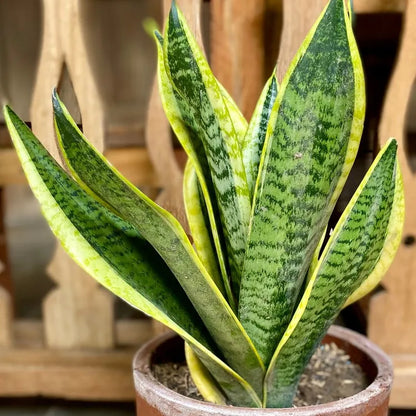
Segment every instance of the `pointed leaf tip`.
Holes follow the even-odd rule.
[[[180,20],[177,6],[175,0],[172,0],[170,12],[170,17],[175,25],[180,25]]]

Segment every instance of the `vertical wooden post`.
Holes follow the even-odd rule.
[[[3,189],[0,187],[0,347],[12,346],[12,320],[13,316],[12,297],[12,285],[8,263],[6,244],[6,240],[4,224],[3,220],[4,216],[3,207]]]
[[[264,16],[266,0],[246,0],[243,6],[240,0],[211,0],[211,62],[214,74],[235,99],[245,117],[250,118],[264,84],[265,77],[264,62]]]
[[[58,85],[64,63],[66,64],[71,78],[81,111],[83,128],[85,133],[98,149],[103,150],[104,145],[103,124],[103,115],[100,99],[89,63],[82,32],[82,24],[80,12],[80,0],[43,0],[43,36],[40,60],[31,108],[32,127],[35,133],[56,159],[62,163],[57,147],[54,134],[51,100],[52,89]],[[91,348],[108,348],[113,346],[113,297],[103,290],[73,262],[59,245],[48,270],[51,276],[59,286],[49,294],[43,304],[44,318],[47,344],[51,347],[60,348],[86,347]]]
[[[379,129],[379,141],[381,146],[390,137],[395,137],[399,145],[398,152],[405,190],[406,215],[402,243],[395,259],[383,282],[385,291],[374,295],[370,303],[369,326],[369,336],[384,349],[391,354],[413,354],[416,364],[416,333],[415,329],[416,311],[416,239],[416,175],[410,168],[408,150],[405,141],[405,128],[407,108],[413,84],[416,80],[416,33],[414,26],[416,19],[416,0],[408,0],[400,50],[396,66],[386,96]]]

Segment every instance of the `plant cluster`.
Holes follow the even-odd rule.
[[[69,174],[56,163],[28,128],[9,107],[5,107],[5,119],[29,182],[53,231],[69,254],[92,276],[122,299],[176,331],[186,342],[186,353],[193,378],[206,399],[214,402],[253,407],[290,407],[303,369],[340,310],[374,288],[390,264],[399,244],[403,218],[403,191],[396,153],[397,143],[392,139],[383,147],[331,233],[327,233],[327,224],[356,156],[363,128],[365,109],[365,92],[363,71],[351,24],[350,11],[343,0],[331,0],[301,46],[281,84],[273,74],[265,86],[251,120],[247,122],[234,102],[214,76],[174,2],[163,35],[156,32],[160,92],[165,111],[175,133],[189,157],[184,177],[184,198],[193,245],[178,221],[168,212],[158,206],[125,178],[86,140],[55,92],[53,96],[54,118],[58,140]]]

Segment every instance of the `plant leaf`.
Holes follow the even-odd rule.
[[[173,1],[165,31],[164,52],[166,69],[174,87],[178,92],[186,104],[195,129],[203,144],[209,166],[218,206],[228,254],[233,290],[238,299],[241,272],[244,258],[247,233],[251,206],[248,186],[245,173],[239,141],[228,109],[218,84],[187,26],[183,17]]]
[[[241,111],[233,99],[223,85],[216,79],[218,86],[223,98],[225,104],[228,110],[231,121],[232,121],[237,138],[238,142],[242,145],[247,132],[248,127],[248,123]]]
[[[228,276],[226,259],[223,253],[223,244],[225,244],[219,234],[217,221],[215,213],[219,213],[213,188],[212,181],[203,147],[198,136],[191,127],[192,123],[185,105],[178,93],[174,90],[166,71],[163,53],[163,39],[160,34],[155,33],[158,55],[158,75],[159,87],[162,103],[167,117],[177,137],[192,163],[195,169],[204,199],[207,211],[211,231],[222,279],[223,285],[229,303],[235,311],[235,303]]]
[[[300,376],[317,346],[351,294],[376,270],[385,266],[385,261],[379,259],[385,251],[385,247],[389,245],[403,225],[403,189],[397,163],[397,143],[391,139],[379,154],[345,210],[327,244],[290,324],[275,352],[265,378],[266,402],[268,407],[286,407],[291,405]],[[396,213],[400,213],[398,219],[392,216]]]
[[[318,264],[321,250],[326,236],[327,231],[327,227],[325,227],[324,232],[323,232],[321,237],[312,257],[312,258],[308,272],[307,279],[307,283],[309,282]]]
[[[249,384],[219,358],[215,354],[217,348],[190,301],[170,270],[157,252],[131,225],[115,215],[82,189],[53,159],[28,128],[9,107],[5,107],[5,118],[13,141],[32,190],[39,201],[44,215],[54,233],[70,256],[93,277],[100,283],[125,301],[171,328],[192,345],[211,372],[217,375],[217,379],[233,402],[243,401],[250,406],[258,406],[259,399]],[[226,388],[232,384],[232,390]]]
[[[200,393],[206,401],[218,404],[225,405],[226,403],[226,399],[214,379],[198,357],[196,353],[193,352],[192,348],[189,344],[185,343],[185,354],[187,365],[193,381]]]
[[[253,197],[256,179],[257,179],[260,159],[267,131],[267,127],[273,106],[275,102],[278,90],[278,83],[274,72],[264,87],[253,114],[242,145],[243,159],[248,184],[251,198]]]
[[[196,172],[191,159],[188,159],[184,173],[184,180],[183,191],[185,209],[194,245],[199,257],[210,275],[223,294],[224,294],[224,288],[214,248],[213,239],[209,231],[210,230],[208,217],[201,193]]]
[[[264,367],[253,345],[227,302],[199,259],[180,224],[171,214],[153,202],[123,177],[84,137],[55,92],[53,99],[54,111],[58,140],[64,157],[69,167],[75,174],[76,181],[81,181],[117,212],[120,217],[132,224],[157,251],[171,270],[189,298],[229,365],[255,388],[263,377]]]
[[[345,307],[353,303],[369,293],[376,287],[389,268],[400,245],[404,222],[405,206],[405,202],[403,186],[403,181],[399,167],[397,164],[396,180],[394,198],[390,221],[388,226],[386,239],[378,261],[372,272],[352,294],[347,300],[343,307]]]
[[[257,180],[241,287],[239,310],[240,320],[255,344],[263,361],[267,365],[290,320],[313,254],[354,160],[358,147],[363,125],[365,101],[362,67],[343,0],[331,0],[300,48],[283,81],[271,115]]]

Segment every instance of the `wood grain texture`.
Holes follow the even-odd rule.
[[[379,130],[379,141],[381,146],[391,135],[397,139],[399,146],[399,159],[402,171],[405,191],[406,213],[402,244],[392,265],[383,281],[383,285],[386,291],[375,295],[370,304],[369,327],[369,337],[389,353],[400,354],[408,353],[416,355],[416,334],[415,330],[416,308],[416,298],[414,294],[416,290],[416,244],[413,240],[416,236],[416,218],[414,210],[416,203],[416,175],[410,168],[405,139],[405,124],[407,108],[413,84],[416,78],[416,33],[413,28],[416,21],[416,0],[408,0],[404,27],[398,60],[387,92]],[[414,403],[416,404],[416,393]]]
[[[264,66],[264,15],[266,7],[266,0],[247,0],[242,8],[240,0],[211,0],[211,61],[214,74],[230,93],[246,118],[250,118],[255,106],[265,81]]]

